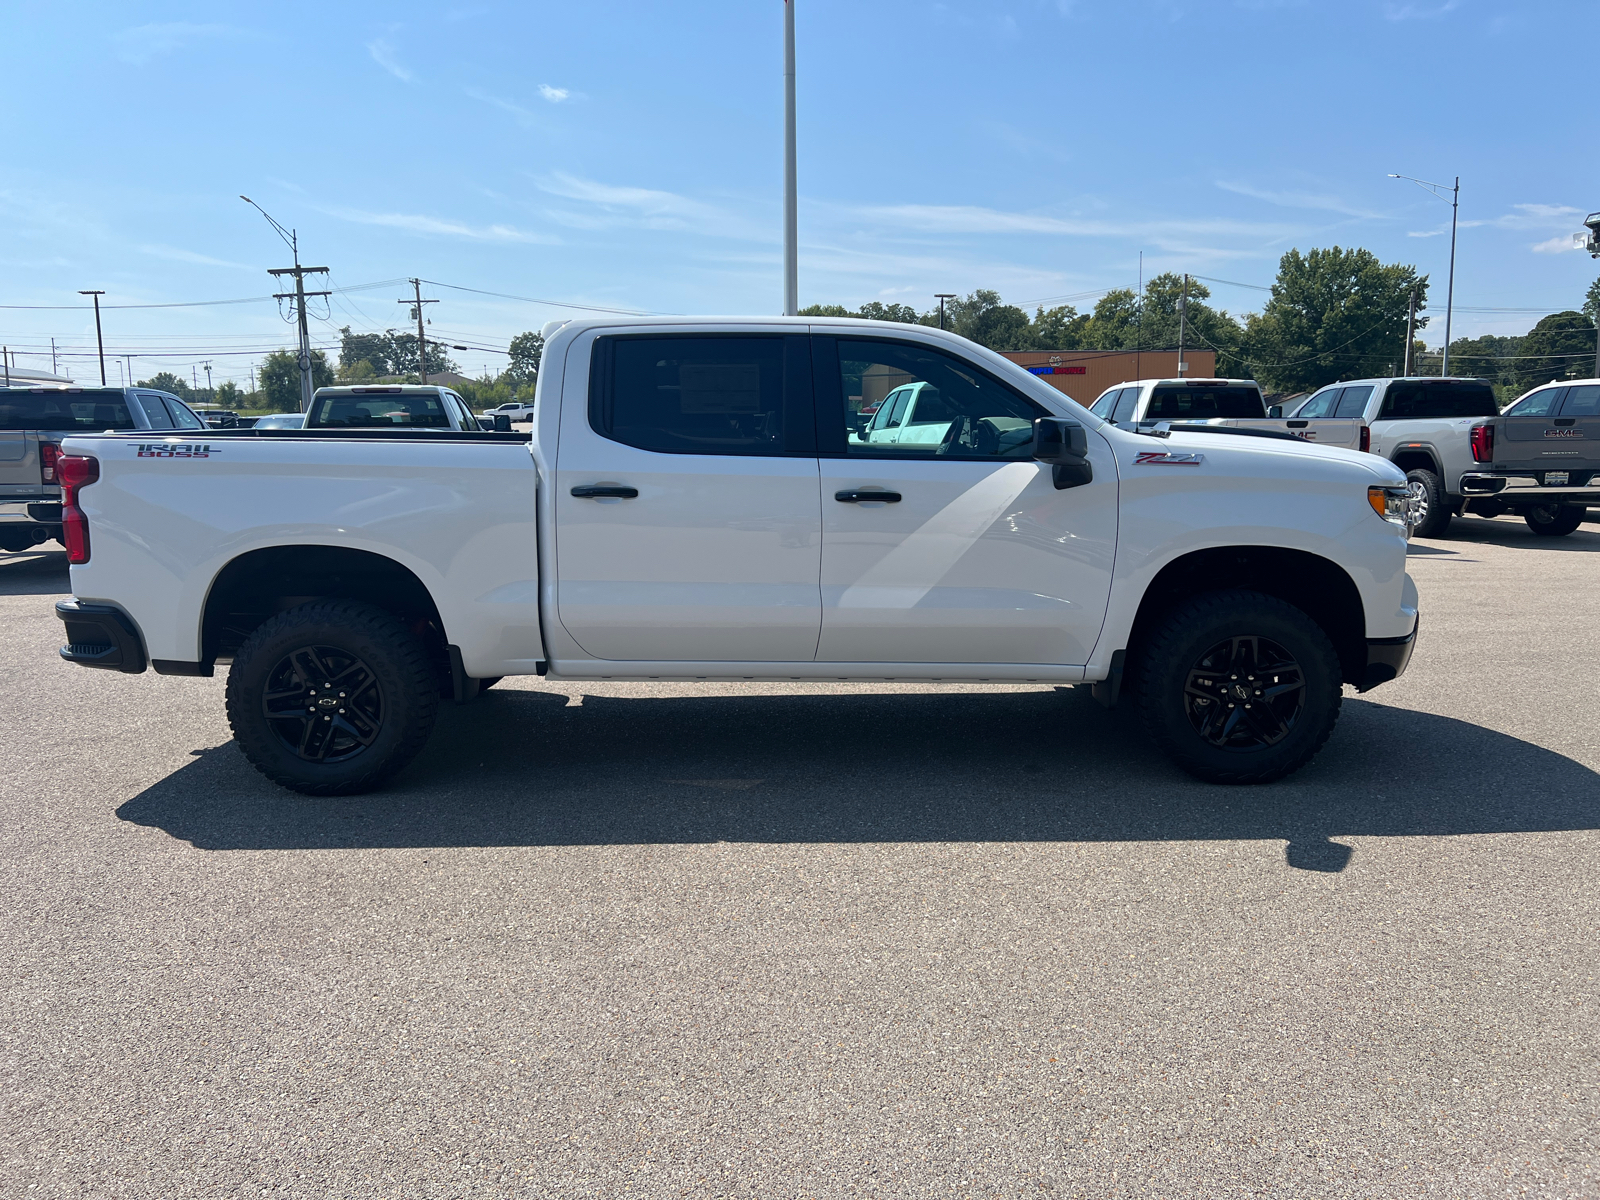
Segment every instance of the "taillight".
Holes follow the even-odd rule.
[[[1492,462],[1494,457],[1494,431],[1492,426],[1478,425],[1471,428],[1469,438],[1471,451],[1474,461],[1479,463]]]
[[[1364,424],[1360,427],[1359,434],[1359,450],[1362,452],[1370,452],[1371,442],[1370,426]]]
[[[60,456],[60,448],[58,444],[50,442],[41,442],[39,446],[41,471],[41,482],[45,484],[55,484],[57,480],[57,461]]]
[[[98,460],[93,457],[57,453],[55,461],[56,472],[62,491],[62,515],[63,537],[70,564],[83,564],[89,562],[90,552],[89,530],[86,516],[78,505],[78,493],[81,488],[97,481],[99,473]]]

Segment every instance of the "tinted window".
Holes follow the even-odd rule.
[[[174,427],[172,420],[159,396],[148,393],[135,393],[135,400],[143,411],[151,429],[170,429]]]
[[[1373,385],[1361,385],[1344,388],[1338,403],[1332,415],[1338,418],[1362,418],[1373,391]]]
[[[1531,393],[1515,403],[1506,410],[1506,415],[1527,416],[1547,416],[1555,412],[1566,389],[1561,387],[1542,389]]]
[[[1140,388],[1135,387],[1121,389],[1113,408],[1111,422],[1117,424],[1125,424],[1131,419],[1137,404]]]
[[[1120,389],[1113,389],[1105,393],[1096,400],[1090,411],[1103,419],[1109,419],[1111,413],[1117,398],[1120,394]]]
[[[889,406],[889,414],[883,423],[884,427],[897,427],[902,424],[906,411],[914,391],[908,387],[898,390],[885,400],[885,406]]]
[[[37,392],[14,390],[0,392],[0,428],[9,430],[90,431],[135,429],[137,425],[123,392],[119,390],[68,392]]]
[[[164,402],[168,410],[175,428],[182,429],[206,429],[206,424],[180,401],[170,397],[164,397]]]
[[[1215,418],[1261,418],[1265,416],[1265,407],[1259,391],[1253,387],[1233,386],[1179,386],[1163,387],[1157,386],[1146,412],[1146,419],[1186,418],[1200,420]]]
[[[376,428],[399,427],[424,428],[450,428],[450,422],[442,398],[436,394],[359,393],[326,395],[316,399],[306,421],[306,427],[351,428]]]
[[[1600,385],[1577,385],[1569,388],[1560,410],[1560,415],[1564,417],[1595,416],[1600,414]]]
[[[1332,416],[1343,389],[1332,388],[1316,394],[1294,415],[1298,419],[1318,419]]]
[[[1419,382],[1404,381],[1390,384],[1385,393],[1380,419],[1448,418],[1494,416],[1498,413],[1491,388],[1486,384],[1464,381]]]
[[[597,341],[591,392],[591,422],[596,431],[613,440],[654,452],[733,455],[777,455],[785,453],[785,341],[805,342],[804,338],[720,336],[605,338]]]
[[[839,377],[849,431],[845,448],[847,455],[879,457],[945,457],[961,459],[1031,459],[1034,420],[1050,413],[963,360],[928,347],[911,343],[837,338]],[[856,432],[850,398],[868,395],[879,378],[904,386],[910,418],[902,425]]]

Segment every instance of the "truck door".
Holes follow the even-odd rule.
[[[1101,629],[1109,591],[1116,526],[1117,474],[1108,449],[1094,455],[1095,479],[1088,485],[1057,491],[1050,467],[1031,460],[1033,419],[1052,414],[982,369],[929,344],[890,339],[817,336],[814,341],[822,495],[822,626],[817,661],[848,663],[971,663],[1075,665],[1085,663]],[[937,398],[942,435],[937,442],[864,443],[846,439],[847,416],[865,378],[905,375]]]
[[[750,333],[648,333],[596,337],[589,368],[564,386],[554,489],[558,615],[561,626],[586,654],[605,660],[792,662],[814,659],[820,622],[820,507],[808,337]],[[581,357],[581,342],[570,351],[569,364]]]
[[[1536,391],[1519,403],[1513,413],[1500,419],[1494,459],[1497,468],[1539,471],[1546,486],[1583,486],[1593,469],[1600,465],[1600,384],[1581,384]],[[1568,477],[1562,481],[1545,480],[1550,472]]]

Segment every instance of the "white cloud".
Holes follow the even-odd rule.
[[[470,97],[503,110],[515,116],[522,125],[531,126],[538,122],[538,116],[526,108],[511,101],[493,95],[476,88],[468,88],[465,93]]]
[[[560,103],[569,99],[571,95],[570,89],[555,87],[542,83],[538,85],[539,94],[547,101],[553,103]]]
[[[1260,189],[1248,184],[1230,181],[1219,180],[1214,183],[1220,189],[1271,203],[1283,207],[1328,211],[1361,218],[1376,219],[1384,215],[1352,206],[1335,196],[1309,192]]]
[[[1393,22],[1434,19],[1448,14],[1459,6],[1459,0],[1446,0],[1445,3],[1430,6],[1411,3],[1397,4],[1391,2],[1384,7],[1384,18]]]
[[[1412,238],[1427,238],[1441,236],[1445,231],[1437,230],[1419,231],[1408,231],[1406,236]]]
[[[560,244],[560,239],[550,235],[532,233],[501,224],[476,227],[454,220],[437,218],[419,214],[391,213],[378,213],[346,208],[322,208],[318,210],[337,218],[355,223],[403,230],[424,235],[452,237],[478,241],[537,244]]]
[[[1582,235],[1574,234],[1556,236],[1536,244],[1531,247],[1535,253],[1561,253],[1584,249],[1584,240]]]
[[[120,45],[119,57],[130,63],[143,63],[156,56],[177,50],[190,43],[211,39],[234,39],[255,36],[252,31],[222,24],[198,24],[183,22],[169,22],[148,24],[123,30],[115,36]]]
[[[383,39],[377,39],[367,45],[369,53],[375,62],[397,78],[405,82],[413,82],[415,77],[412,71],[399,62],[395,55],[395,49],[392,44]]]
[[[244,264],[215,258],[190,251],[161,244],[146,244],[138,247],[139,251],[144,254],[172,261],[242,270],[254,269]]]

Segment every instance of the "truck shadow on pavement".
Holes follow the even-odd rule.
[[[69,570],[64,550],[46,551],[0,552],[0,596],[43,595],[68,595],[71,589]]]
[[[726,842],[797,843],[1282,840],[1290,866],[1315,871],[1342,871],[1352,854],[1337,836],[1417,836],[1600,829],[1600,775],[1568,757],[1467,722],[1348,698],[1335,736],[1313,764],[1280,784],[1251,788],[1209,787],[1177,772],[1152,748],[1128,714],[1103,712],[1083,688],[1025,692],[650,697],[568,696],[531,690],[493,691],[468,706],[446,706],[428,748],[384,792],[323,800],[281,790],[258,775],[231,743],[195,752],[196,760],[125,803],[116,815],[207,849],[306,849],[674,844]]]
[[[1573,553],[1600,553],[1600,524],[1588,521],[1571,534],[1558,537],[1548,537],[1535,534],[1522,518],[1504,517],[1491,519],[1467,516],[1453,519],[1444,537],[1413,542],[1408,545],[1408,554],[1433,554],[1450,553],[1452,545],[1463,547],[1489,545],[1518,549]]]

